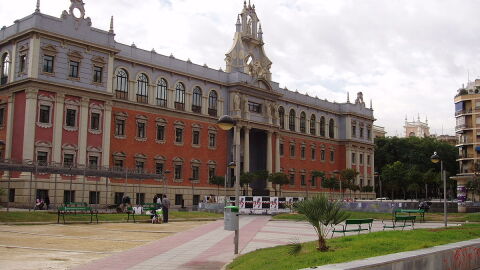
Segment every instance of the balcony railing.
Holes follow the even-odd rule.
[[[156,99],[156,102],[157,106],[163,107],[167,107],[167,100],[163,99]]]
[[[180,110],[184,111],[185,109],[185,104],[183,103],[177,102],[176,101],[174,105],[176,110]]]
[[[467,110],[468,109],[466,109],[458,111],[455,112],[455,116],[461,115],[464,114],[469,114],[473,113],[473,111],[471,108]],[[480,107],[479,108],[480,110]]]
[[[116,98],[126,100],[128,99],[128,92],[120,91],[117,90],[115,93]]]
[[[148,103],[148,96],[142,95],[138,95],[137,93],[137,102],[142,103]]]
[[[201,113],[201,106],[193,105],[192,106],[192,112],[199,113]]]
[[[472,154],[460,154],[459,157],[460,159],[467,158],[472,158],[475,156]]]
[[[217,117],[217,110],[215,109],[210,109],[209,107],[208,112],[208,114],[211,116]]]

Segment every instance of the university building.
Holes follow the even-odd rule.
[[[233,144],[239,143],[240,161],[236,164],[242,172],[266,171],[283,172],[290,176],[290,183],[282,187],[282,196],[299,196],[331,191],[322,187],[320,179],[311,176],[313,171],[325,171],[329,177],[346,168],[353,168],[359,172],[356,182],[359,186],[374,186],[373,109],[366,107],[361,91],[354,102],[338,103],[288,90],[272,80],[271,63],[264,49],[263,32],[254,6],[245,3],[234,25],[234,44],[225,56],[226,68],[218,70],[136,47],[116,42],[112,17],[109,30],[94,29],[91,19],[86,17],[83,0],[71,0],[70,6],[58,18],[41,13],[39,0],[34,13],[0,30],[1,81],[0,88],[0,154],[5,163],[34,165],[35,170],[4,172],[0,187],[8,191],[0,200],[18,206],[31,204],[36,198],[48,195],[52,205],[70,201],[107,205],[118,203],[124,195],[130,196],[135,203],[150,202],[155,194],[167,193],[177,207],[197,205],[204,195],[217,194],[217,186],[209,184],[210,177],[227,175],[227,163],[234,159]],[[42,167],[81,169],[87,170],[106,167],[126,172],[125,177],[91,174],[69,174],[64,171],[47,170]],[[273,195],[274,187],[264,179],[250,184],[249,194]],[[236,121],[235,131],[222,131],[217,125],[218,117],[229,113]],[[150,178],[128,177],[130,171],[156,174]],[[374,197],[373,193],[357,193],[356,197]],[[232,183],[228,181],[227,194],[233,195]]]

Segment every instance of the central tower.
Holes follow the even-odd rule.
[[[239,71],[250,75],[255,78],[271,81],[271,74],[270,70],[272,63],[266,55],[263,46],[263,31],[255,10],[255,5],[251,6],[249,1],[248,6],[245,0],[242,12],[238,15],[236,25],[236,32],[234,38],[234,42],[232,47],[226,55],[226,72],[232,72]]]

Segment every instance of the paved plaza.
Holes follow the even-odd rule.
[[[141,246],[74,268],[78,270],[109,269],[114,270],[127,269],[136,270],[159,269],[220,269],[234,259],[233,248],[233,240],[234,232],[223,230],[223,220],[219,220],[198,227],[163,238],[146,245]],[[240,235],[239,248],[241,255],[257,249],[287,244],[294,241],[306,242],[316,240],[316,235],[312,226],[305,222],[285,221],[272,221],[269,216],[240,216]],[[417,223],[415,228],[429,228],[442,227],[442,223]],[[372,230],[378,231],[383,229],[381,221],[375,221]],[[343,235],[336,234],[335,238]]]

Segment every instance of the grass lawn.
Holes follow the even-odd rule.
[[[381,220],[382,219],[387,219],[385,220],[391,219],[392,215],[391,213],[360,212],[346,211],[350,214],[349,218],[353,219],[372,218]],[[448,213],[448,221],[463,222],[467,221],[472,222],[480,222],[480,213]],[[287,214],[280,214],[273,217],[273,219],[284,220],[301,220],[304,218],[300,215],[296,214],[285,213]],[[443,213],[425,213],[425,221],[443,221]]]
[[[327,244],[331,250],[327,252],[320,252],[316,250],[317,242],[311,242],[302,244],[302,248],[299,254],[295,255],[289,255],[288,246],[282,246],[258,250],[236,258],[227,268],[236,270],[259,269],[265,270],[272,269],[278,270],[287,269],[297,269],[328,264],[346,262],[371,257],[431,247],[444,244],[462,241],[476,238],[480,238],[480,224],[468,224],[458,227],[431,229],[423,229],[404,231],[385,231],[337,238],[327,240]]]
[[[11,212],[0,211],[0,222],[57,222],[57,214],[52,212],[38,211],[33,211],[29,212],[25,211]],[[223,214],[210,213],[206,212],[189,212],[169,211],[169,219],[175,222],[175,219],[188,220],[200,218],[223,218]],[[127,222],[127,214],[98,214],[98,221],[110,221]],[[90,221],[90,215],[67,215],[65,218],[66,222],[71,221]],[[148,220],[151,218],[148,216],[136,216],[136,220]],[[61,222],[63,222],[61,217]]]

